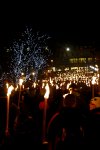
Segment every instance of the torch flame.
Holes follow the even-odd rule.
[[[19,79],[19,85],[21,86],[23,82],[23,79]]]
[[[92,79],[92,84],[95,84],[96,82],[95,83],[96,77],[93,76]]]
[[[9,86],[9,85],[7,82],[6,84],[7,90]]]
[[[12,85],[8,88],[7,96],[11,94],[11,93],[14,88]]]
[[[47,83],[45,87],[46,91],[44,97],[46,99],[50,98],[49,97],[50,91],[48,83]]]

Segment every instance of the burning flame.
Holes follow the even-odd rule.
[[[92,84],[95,84],[96,83],[95,79],[96,81],[96,77],[93,76],[92,79]]]
[[[7,96],[9,96],[14,88],[12,85],[8,88]]]
[[[23,79],[19,79],[19,85],[21,86],[23,82]]]
[[[44,96],[45,99],[48,99],[49,97],[50,91],[48,83],[47,83],[45,87],[46,91],[45,95]]]
[[[7,90],[9,86],[9,85],[7,82],[6,84]]]

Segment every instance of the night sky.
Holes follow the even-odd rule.
[[[73,43],[79,44],[88,43],[95,43],[97,47],[98,45],[99,47],[100,39],[100,32],[99,13],[99,9],[93,5],[89,4],[90,5],[76,4],[77,5],[67,4],[65,5],[61,3],[58,4],[58,2],[54,4],[55,3],[50,3],[48,2],[47,4],[38,2],[36,3],[29,4],[31,3],[24,4],[24,3],[6,4],[4,4],[2,9],[0,11],[0,48],[6,47],[7,46],[15,39],[16,39],[17,35],[24,31],[25,27],[26,26],[30,26],[32,27],[34,31],[40,31],[48,33],[53,39],[53,45],[55,42],[59,42],[66,41],[64,42],[70,41]]]

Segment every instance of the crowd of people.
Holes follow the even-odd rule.
[[[69,145],[74,145],[99,144],[100,132],[100,107],[96,108],[90,109],[90,102],[92,98],[91,89],[88,87],[83,88],[79,88],[75,83],[72,83],[68,89],[64,88],[63,89],[59,88],[57,90],[55,86],[51,87],[50,85],[50,94],[47,100],[46,111],[45,130],[46,130],[45,134],[46,140],[44,145],[43,142],[43,115],[45,105],[44,100],[45,89],[39,85],[35,87],[26,88],[21,91],[20,100],[20,111],[17,106],[18,102],[19,91],[13,91],[10,98],[9,129],[9,135],[5,136],[6,116],[6,98],[0,98],[0,147],[15,147],[19,148],[20,146],[25,147],[27,146],[35,148],[44,147],[49,150],[61,150],[65,149]],[[94,96],[100,97],[97,90]]]

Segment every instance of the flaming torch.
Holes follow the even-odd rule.
[[[21,89],[23,81],[23,79],[19,79],[19,92],[18,105],[18,109],[20,109],[20,101]]]
[[[7,137],[9,134],[9,109],[10,97],[11,93],[14,88],[12,85],[9,87],[8,86],[7,97],[7,109],[6,114],[7,112],[6,119],[6,126],[5,133]]]
[[[96,78],[96,77],[93,76],[92,79],[92,98],[94,98],[94,86]]]
[[[47,83],[45,87],[46,91],[44,97],[44,106],[43,119],[43,139],[42,143],[44,144],[48,144],[48,142],[46,140],[46,113],[47,105],[47,101],[49,97],[50,91],[48,83]]]

